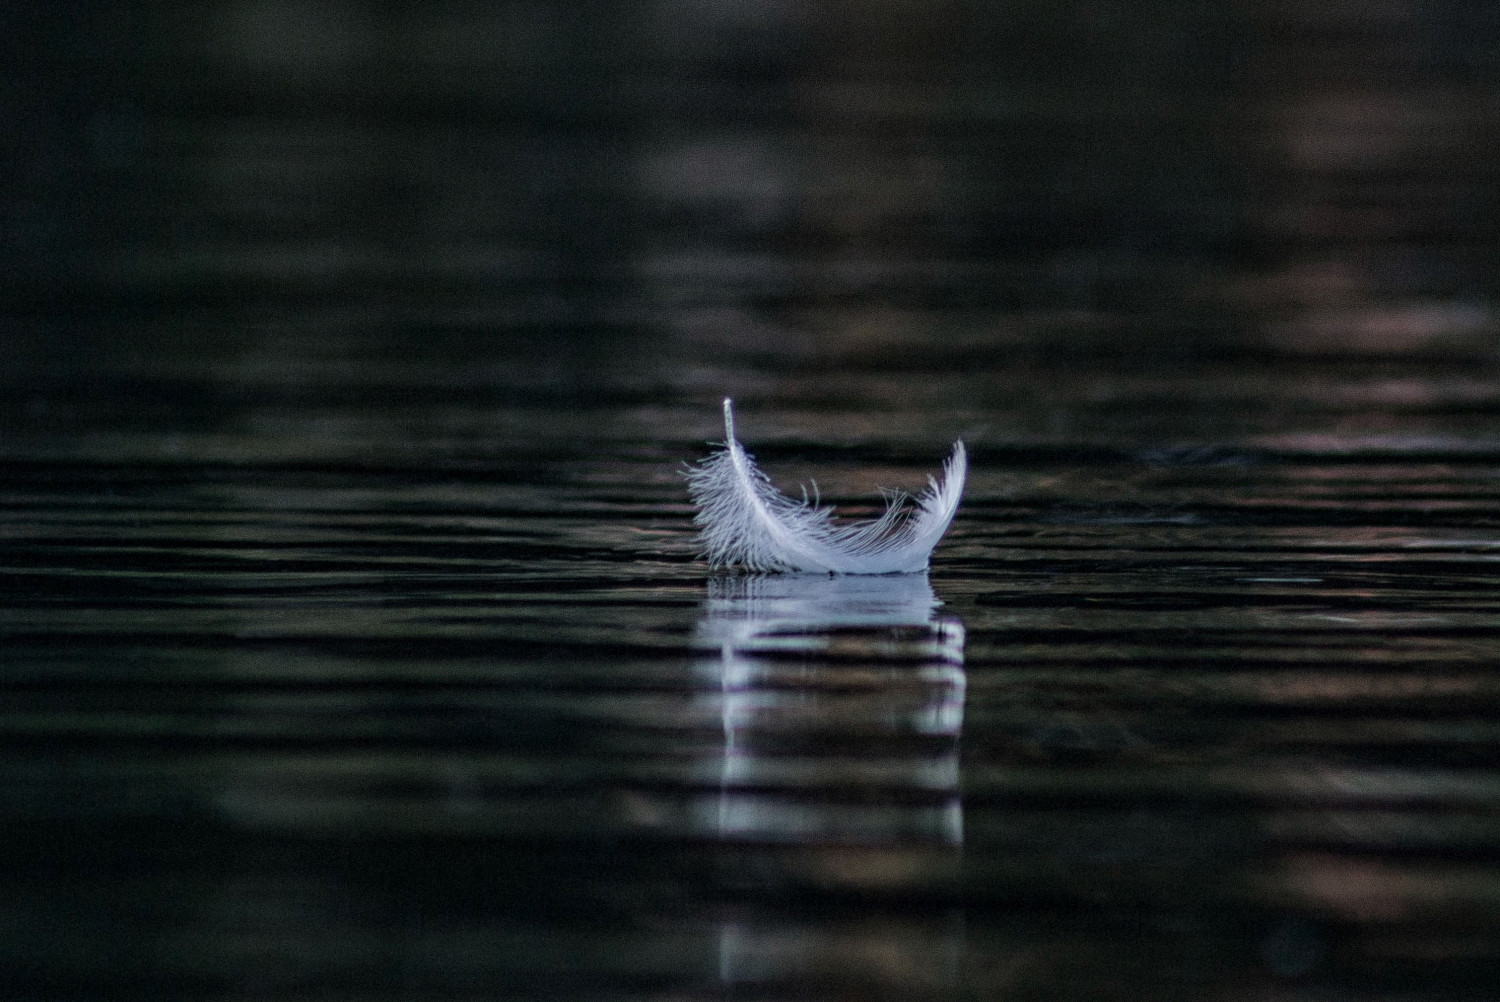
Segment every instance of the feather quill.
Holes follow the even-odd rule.
[[[948,528],[958,508],[968,471],[964,443],[957,441],[944,467],[941,481],[929,476],[927,489],[908,507],[905,493],[885,491],[886,511],[876,519],[848,524],[833,522],[833,509],[805,497],[799,502],[779,493],[736,439],[731,399],[724,400],[725,446],[687,470],[688,489],[698,511],[696,518],[703,553],[713,567],[735,567],[758,572],[818,572],[838,574],[912,573],[927,570],[931,553]]]

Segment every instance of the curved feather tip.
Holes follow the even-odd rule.
[[[929,487],[908,507],[906,494],[888,493],[886,511],[877,519],[847,524],[834,523],[832,509],[805,498],[796,502],[776,490],[735,438],[731,399],[724,400],[726,440],[724,446],[687,471],[688,489],[699,510],[695,518],[703,552],[712,567],[736,567],[759,572],[820,572],[840,574],[912,573],[927,570],[931,553],[948,528],[958,508],[967,473],[967,455],[962,441],[956,442],[939,480],[929,477]]]

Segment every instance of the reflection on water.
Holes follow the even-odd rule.
[[[956,617],[938,615],[941,604],[925,573],[876,576],[784,575],[712,578],[695,635],[695,646],[719,656],[699,662],[698,671],[716,682],[724,743],[718,801],[704,805],[701,824],[723,840],[841,846],[958,847],[964,841],[959,756],[966,686],[963,625]],[[734,916],[721,923],[718,936],[719,981],[726,985],[772,982],[794,976],[818,980],[859,970],[910,998],[956,988],[964,942],[962,918],[956,913],[915,935],[911,928],[874,925],[832,929]],[[851,861],[845,864],[868,871],[869,862]]]
[[[966,680],[963,668],[964,630],[957,618],[938,615],[939,602],[925,574],[876,576],[779,575],[712,579],[695,639],[698,647],[719,651],[718,659],[701,662],[700,671],[717,681],[724,740],[720,795],[708,824],[724,838],[875,843],[924,839],[960,845],[963,832],[959,780],[959,751]]]

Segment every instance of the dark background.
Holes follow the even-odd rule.
[[[1500,980],[1500,575],[1494,564],[1500,520],[1500,4],[1422,1],[1208,3],[691,0],[604,4],[210,0],[178,3],[9,3],[0,17],[0,996],[24,998],[865,998],[1441,999],[1477,997]],[[846,622],[805,594],[792,647],[718,651],[714,631],[765,619],[696,559],[680,464],[703,456],[727,394],[739,401],[740,435],[784,486],[816,475],[824,497],[858,513],[879,486],[917,486],[961,435],[975,463],[964,506],[930,574],[941,617]]]
[[[500,358],[521,342],[555,353],[661,358],[667,371],[689,358],[864,358],[870,365],[957,366],[970,356],[1031,352],[1085,361],[1103,351],[1162,365],[1205,356],[1357,354],[1488,358],[1492,352],[1498,15],[1484,3],[1239,4],[794,2],[738,3],[686,0],[576,7],[547,3],[246,3],[13,5],[7,10],[3,213],[4,300],[10,373],[190,369],[201,355],[233,366],[254,355],[346,361]]]

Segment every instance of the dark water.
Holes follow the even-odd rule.
[[[21,998],[572,999],[1469,999],[1500,985],[1500,391],[1495,14],[1479,5],[1136,7],[790,3],[756,8],[672,0],[589,13],[537,2],[470,8],[265,2],[19,8],[2,110],[22,125],[7,135],[0,366],[0,996]],[[928,576],[716,578],[696,559],[681,465],[707,453],[726,393],[736,396],[741,438],[783,487],[810,480],[850,515],[878,503],[877,486],[919,487],[961,436],[974,461],[966,501]]]

